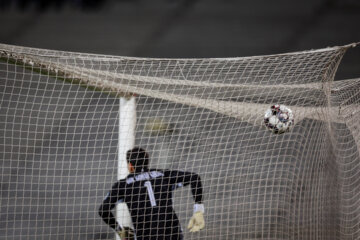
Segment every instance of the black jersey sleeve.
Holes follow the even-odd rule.
[[[104,200],[99,209],[99,214],[105,223],[107,223],[111,228],[116,229],[121,229],[121,228],[118,224],[111,210],[115,207],[117,203],[122,201],[124,197],[125,188],[124,186],[124,182],[120,181],[116,183],[115,183],[112,188],[108,193]]]
[[[186,186],[190,184],[193,197],[195,202],[198,203],[202,203],[203,199],[203,193],[201,179],[199,175],[195,173],[182,171],[165,171],[165,173],[170,179],[170,183],[174,185],[173,186],[177,187],[182,185]]]

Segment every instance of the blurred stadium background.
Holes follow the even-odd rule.
[[[360,41],[360,2],[356,0],[307,0],[294,2],[285,0],[247,0],[243,1],[229,0],[156,0],[98,1],[94,0],[50,1],[0,0],[0,43],[59,50],[140,57],[187,57],[228,57],[273,54],[347,44]],[[96,208],[104,193],[103,186],[110,186],[116,175],[116,160],[105,163],[95,157],[99,155],[107,159],[116,159],[116,141],[106,142],[108,148],[104,148],[104,141],[85,142],[92,139],[92,130],[101,139],[116,139],[117,109],[117,100],[98,93],[92,94],[76,86],[63,86],[50,79],[50,83],[93,100],[89,103],[83,100],[73,99],[69,100],[66,92],[60,94],[58,103],[60,107],[54,111],[43,130],[52,134],[35,136],[34,141],[22,140],[21,126],[29,120],[29,131],[33,112],[23,111],[14,121],[12,137],[18,140],[18,155],[8,156],[12,144],[2,143],[6,152],[2,156],[1,210],[0,227],[8,229],[0,235],[0,240],[12,235],[43,236],[43,240],[52,235],[60,239],[112,239],[113,235],[96,215]],[[151,136],[141,139],[141,127],[136,138],[148,145],[159,165],[168,165],[168,156],[172,156],[172,167],[183,167],[179,152],[189,144],[197,145],[204,139],[173,139],[170,144],[168,138]],[[87,133],[80,136],[87,148],[80,150],[79,155],[84,151],[89,155],[95,155],[93,159],[78,159],[77,154],[61,162],[61,158],[73,150],[67,148],[66,137],[60,133],[70,127],[76,133],[76,126],[82,126],[94,124]],[[360,46],[346,53],[335,78],[339,80],[360,77],[359,61]],[[150,99],[139,98],[138,111],[143,110],[139,123],[152,116],[146,104]],[[27,109],[27,103],[15,103],[16,97],[4,93],[2,103]],[[184,129],[203,131],[186,120],[184,115]],[[45,92],[43,84],[35,85],[41,96],[50,96],[52,92]],[[15,81],[13,86],[7,86],[5,93],[10,93],[22,83]],[[30,205],[28,209],[15,207],[11,200],[16,196],[18,206]],[[38,101],[24,90],[28,102]],[[16,189],[30,189],[35,191],[21,194]],[[189,154],[197,156],[196,148],[189,147]],[[216,123],[215,114],[209,113],[208,118]],[[243,166],[250,169],[254,163],[248,162]],[[51,192],[53,199],[41,201],[38,199],[51,199],[46,192]],[[96,124],[103,126],[107,123],[107,128],[96,128]],[[92,118],[101,119],[98,123],[93,123]],[[9,134],[2,126],[1,134]],[[12,162],[8,160],[15,157],[20,161]],[[21,231],[16,224],[16,220],[20,221]],[[57,159],[53,158],[54,154],[61,154]],[[41,106],[32,111],[42,111]],[[226,208],[231,211],[231,201]],[[159,106],[154,98],[154,107]],[[219,177],[226,173],[219,171]],[[54,178],[61,175],[66,178]],[[226,172],[232,176],[237,174]]]
[[[262,0],[154,0],[150,1],[140,0],[37,0],[0,0],[0,42],[3,43],[61,50],[132,56],[161,57],[220,57],[260,55],[312,49],[358,42],[360,38],[360,0],[310,0],[298,1],[276,0],[272,1]],[[357,47],[347,53],[336,77],[338,79],[358,77],[360,72],[357,61],[360,51]]]

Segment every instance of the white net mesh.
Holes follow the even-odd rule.
[[[349,46],[277,55],[226,59],[152,59],[109,56],[55,51],[0,45],[0,92],[1,206],[0,239],[114,239],[114,233],[98,216],[98,209],[106,193],[117,180],[118,162],[119,97],[136,98],[136,113],[135,144],[149,151],[151,168],[184,170],[200,174],[203,185],[206,227],[198,233],[189,233],[185,228],[192,214],[193,199],[189,186],[174,191],[173,201],[176,212],[184,229],[185,239],[352,239],[360,237],[359,200],[360,183],[358,179],[360,136],[359,124],[360,114],[360,79],[333,82],[338,63]],[[290,132],[279,135],[274,134],[264,128],[263,119],[266,109],[273,104],[285,104],[294,112],[295,125]]]

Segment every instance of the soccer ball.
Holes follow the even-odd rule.
[[[290,129],[294,124],[294,117],[292,112],[289,108],[284,105],[283,105],[275,104],[277,105],[272,105],[265,113],[264,120],[265,126],[272,132],[276,134],[281,134],[289,131]]]

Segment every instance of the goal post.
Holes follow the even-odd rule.
[[[130,98],[121,97],[119,101],[119,128],[118,139],[118,166],[117,170],[118,172],[117,176],[118,180],[126,178],[129,172],[128,171],[126,157],[126,152],[134,147],[135,141],[136,112],[136,106],[135,97],[128,97]],[[120,203],[117,205],[116,214],[118,223],[122,226],[129,226],[133,228],[133,226],[129,212],[127,207],[125,203]],[[121,239],[117,234],[115,239]]]
[[[97,214],[97,210],[113,183],[127,176],[126,151],[134,146],[140,146],[150,153],[150,168],[183,170],[198,173],[203,182],[206,228],[198,233],[187,232],[186,226],[191,217],[194,202],[189,188],[185,187],[174,191],[173,204],[182,226],[185,239],[352,239],[360,237],[358,230],[360,214],[357,208],[360,185],[356,176],[360,169],[360,133],[359,129],[360,109],[360,79],[333,81],[344,52],[357,44],[308,51],[262,56],[230,58],[178,59],[141,58],[78,53],[15,46],[0,44],[0,126],[1,204],[0,239],[114,239],[114,233]],[[267,130],[264,124],[264,113],[272,104],[285,104],[294,113],[294,125],[290,132],[275,134]],[[118,205],[116,212],[118,222],[127,226],[132,224],[126,205]]]

